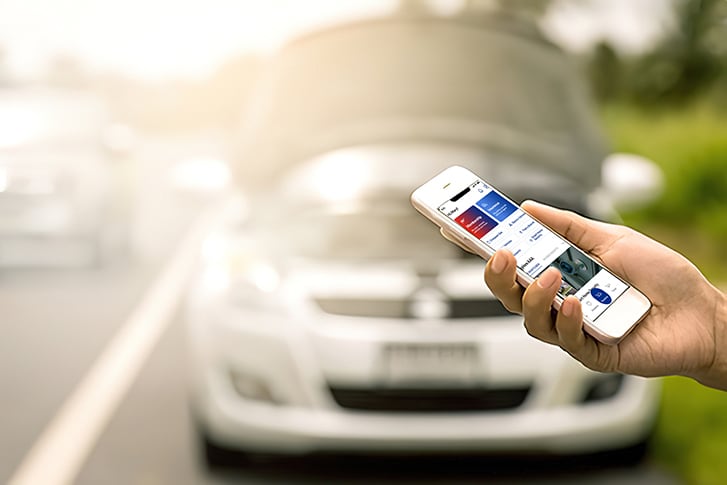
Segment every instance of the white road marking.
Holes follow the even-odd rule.
[[[115,335],[49,424],[21,463],[7,485],[67,485],[74,481],[89,454],[122,400],[129,390],[158,341],[171,320],[188,274],[195,259],[195,253],[211,222],[210,218],[204,218],[192,227],[154,283],[125,323]]]

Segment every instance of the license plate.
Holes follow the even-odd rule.
[[[397,382],[415,381],[424,383],[431,382],[453,382],[469,381],[474,378],[478,359],[478,350],[476,346],[471,344],[390,344],[384,348],[384,354],[388,379]]]

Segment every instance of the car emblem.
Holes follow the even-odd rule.
[[[409,311],[412,317],[419,319],[440,319],[447,318],[450,314],[450,307],[447,301],[447,297],[440,291],[433,288],[426,288],[418,290],[412,297],[409,306]]]

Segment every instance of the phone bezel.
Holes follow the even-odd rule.
[[[445,201],[453,197],[475,181],[480,180],[509,201],[516,205],[509,197],[487,181],[465,168],[456,165],[446,169],[435,176],[414,191],[411,196],[412,205],[423,215],[433,222],[444,231],[488,261],[495,251],[481,240],[476,238],[450,218],[439,212],[438,207]],[[639,291],[630,283],[624,281],[629,288],[594,321],[584,318],[584,327],[595,339],[608,344],[615,344],[622,340],[646,315],[651,307],[651,303],[645,295]],[[525,288],[535,280],[518,268],[517,273],[517,282]],[[551,229],[545,224],[538,220],[541,225],[571,246],[577,247]],[[564,298],[557,294],[552,306],[558,310]],[[601,261],[595,261],[612,274],[611,270],[605,267]],[[587,256],[593,259],[594,257],[586,252]]]

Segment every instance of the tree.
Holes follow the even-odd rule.
[[[621,93],[623,72],[622,62],[618,54],[611,44],[606,41],[601,41],[594,48],[588,67],[588,74],[593,93],[599,101],[604,102],[611,101],[618,97]]]
[[[685,102],[707,89],[724,74],[724,67],[727,56],[724,49],[727,42],[727,30],[724,25],[727,20],[727,3],[722,0],[684,0],[675,4],[678,22],[677,28],[652,50],[637,61],[634,66],[630,84],[633,96],[636,101],[648,104],[675,103]]]

